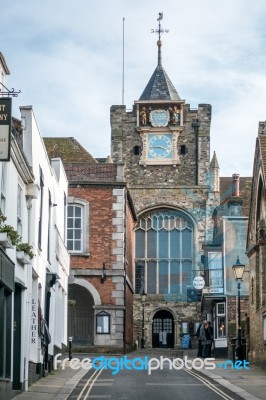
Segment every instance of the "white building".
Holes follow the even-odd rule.
[[[0,398],[9,399],[15,394],[14,390],[26,390],[30,384],[41,376],[45,369],[50,369],[54,354],[62,349],[62,345],[67,345],[67,281],[69,273],[69,256],[64,244],[65,236],[66,206],[68,183],[61,160],[57,158],[49,161],[32,107],[21,107],[21,120],[12,119],[12,127],[10,161],[0,162],[1,213],[7,218],[0,227],[0,231],[5,229],[2,225],[10,225],[19,233],[22,242],[30,244],[32,248],[33,258],[22,252],[18,252],[19,245],[9,248],[4,233],[0,246],[1,265],[0,270]],[[0,63],[3,57],[1,54]]]

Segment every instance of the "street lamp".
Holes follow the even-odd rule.
[[[144,288],[141,293],[142,309],[142,327],[141,344],[141,349],[144,349],[145,347],[145,336],[144,332],[145,328],[144,321],[145,323],[144,318],[144,307],[147,294],[145,293]]]
[[[238,308],[237,306],[238,312],[238,319],[237,317],[238,324],[237,337],[236,356],[238,360],[243,360],[243,350],[241,338],[241,318],[240,297],[240,290],[241,286],[240,282],[242,281],[245,265],[240,263],[239,256],[237,256],[237,258],[236,265],[235,263],[232,267],[235,277],[236,282],[237,280],[238,298]]]

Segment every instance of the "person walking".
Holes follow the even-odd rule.
[[[196,332],[196,336],[198,339],[198,348],[197,357],[202,357],[202,340],[200,340],[200,330],[202,326],[202,323],[200,323],[198,327]]]
[[[213,328],[212,323],[211,321],[208,321],[210,333],[211,333],[211,345],[209,351],[208,357],[210,357],[214,354],[211,353],[214,353],[214,332]]]
[[[211,332],[208,321],[204,321],[200,329],[200,333],[199,340],[201,340],[202,346],[202,357],[205,358],[209,357],[209,356],[211,349],[212,337]]]

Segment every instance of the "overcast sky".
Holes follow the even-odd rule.
[[[104,157],[110,154],[110,105],[122,104],[122,46],[123,18],[125,18],[125,103],[128,109],[132,108],[134,100],[138,100],[157,64],[157,36],[150,30],[157,27],[158,12],[164,12],[162,27],[170,31],[163,35],[163,66],[181,97],[194,108],[200,103],[212,104],[211,151],[216,151],[222,176],[229,176],[236,171],[242,176],[251,176],[258,122],[266,120],[266,0],[224,0],[220,2],[216,0],[165,1],[149,0],[145,1],[109,0],[48,0],[44,1],[28,0],[4,1],[0,18],[1,28],[1,51],[4,55],[11,74],[8,78],[8,87],[22,90],[13,104],[13,115],[19,117],[19,106],[32,104],[42,136],[57,136],[74,137],[95,157]]]

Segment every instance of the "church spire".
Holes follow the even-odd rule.
[[[161,21],[163,18],[163,13],[161,12],[157,21],[159,22],[158,29],[152,29],[151,32],[153,33],[157,33],[159,38],[157,42],[158,50],[158,64],[146,87],[143,92],[139,100],[181,100],[176,90],[164,69],[162,66],[162,56],[161,49],[162,45],[161,36],[164,33],[168,33],[169,30],[162,29],[161,25]]]

